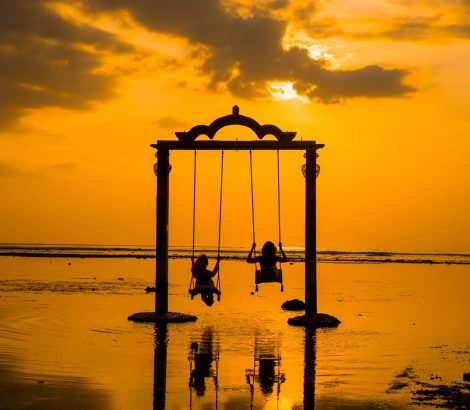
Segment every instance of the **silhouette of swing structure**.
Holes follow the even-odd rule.
[[[240,114],[238,106],[234,106],[231,114],[216,119],[209,125],[196,125],[187,132],[175,132],[177,140],[158,140],[156,144],[150,145],[157,150],[157,162],[154,168],[157,179],[156,224],[156,278],[155,311],[135,313],[127,318],[132,321],[159,323],[195,321],[198,317],[191,315],[168,311],[168,243],[169,221],[169,175],[171,168],[169,161],[169,155],[172,150],[190,150],[194,151],[215,150],[221,151],[232,150],[238,151],[245,150],[251,151],[260,150],[282,151],[287,150],[305,150],[306,163],[302,168],[305,178],[305,257],[304,261],[305,269],[305,315],[289,319],[289,324],[295,325],[319,327],[324,326],[337,326],[340,322],[332,316],[317,312],[317,271],[316,230],[316,202],[317,150],[323,148],[325,144],[318,144],[314,141],[294,141],[296,132],[283,131],[277,126],[270,124],[261,125],[254,119]],[[215,141],[214,136],[222,128],[231,125],[240,125],[251,129],[257,136],[259,140],[247,141]],[[273,135],[277,140],[262,140],[267,135]],[[202,135],[206,135],[210,140],[195,140]]]

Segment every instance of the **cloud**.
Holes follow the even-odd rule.
[[[402,69],[389,69],[377,66],[362,67],[355,70],[330,70],[325,62],[312,60],[305,49],[293,48],[286,50],[282,48],[282,39],[288,26],[288,20],[274,17],[255,8],[249,16],[242,16],[234,12],[228,12],[219,0],[163,0],[157,1],[97,0],[86,0],[88,11],[107,13],[111,11],[127,10],[136,21],[148,29],[188,39],[194,46],[205,49],[207,56],[201,68],[210,78],[210,87],[215,90],[225,86],[233,95],[251,98],[267,94],[267,83],[273,81],[294,81],[296,90],[305,90],[309,97],[324,102],[332,102],[351,97],[400,97],[414,90],[403,82],[408,72]],[[300,16],[313,11],[313,7],[296,11]]]
[[[34,171],[25,169],[16,163],[9,161],[0,161],[0,178],[36,178],[45,176],[49,176],[51,173],[56,174],[62,174],[71,172],[79,168],[79,164],[75,162],[65,162],[53,163],[48,165],[44,165],[37,168],[36,167]]]
[[[470,23],[466,22],[457,21],[458,19],[453,23],[443,23],[443,15],[409,17],[407,16],[398,17],[389,22],[390,28],[382,31],[372,32],[362,34],[362,38],[383,38],[401,41],[435,41],[442,42],[443,39],[470,39]]]
[[[60,162],[62,163],[57,163],[49,165],[47,169],[54,172],[60,172],[58,173],[72,171],[78,168],[79,167],[78,163],[72,162]]]
[[[410,40],[408,39],[419,40],[424,39],[429,37],[432,27],[433,23],[437,19],[416,19],[418,18],[411,19],[405,18],[394,23],[391,28],[380,33],[380,37],[398,40]]]
[[[0,7],[0,36],[2,40],[0,47],[0,129],[14,126],[19,118],[29,109],[55,106],[81,110],[88,109],[93,102],[109,99],[114,96],[115,79],[111,75],[100,74],[96,71],[101,66],[104,53],[125,53],[133,51],[133,47],[121,41],[114,35],[84,24],[74,23],[65,19],[46,6],[46,2],[42,0],[2,0]]]
[[[155,121],[154,123],[159,126],[163,128],[171,128],[173,129],[180,128],[182,129],[191,125],[188,122],[178,118],[171,116],[164,116]]]
[[[323,61],[312,60],[305,49],[283,49],[282,41],[289,24],[285,8],[289,6],[288,0],[265,0],[257,3],[239,2],[246,8],[238,13],[236,7],[227,9],[223,0],[157,0],[153,1],[105,0],[82,0],[81,4],[83,12],[107,14],[123,10],[149,30],[184,38],[192,44],[192,52],[187,59],[209,77],[209,88],[213,90],[227,90],[237,97],[254,98],[267,95],[269,82],[293,82],[295,89],[314,99],[324,102],[331,102],[359,96],[370,97],[400,97],[414,90],[405,84],[406,70],[385,68],[377,66],[361,67],[354,70],[333,70]],[[135,48],[115,35],[87,24],[66,19],[52,9],[46,0],[3,0],[0,4],[0,111],[0,131],[18,126],[18,119],[30,110],[48,107],[59,107],[77,110],[91,109],[96,102],[114,98],[119,72],[105,72],[101,69],[108,56],[127,53],[137,55]],[[299,17],[311,16],[317,3],[303,1],[290,10]],[[469,27],[455,26],[453,32],[466,33]]]
[[[0,178],[13,178],[24,177],[37,176],[37,175],[31,172],[26,171],[21,168],[10,162],[4,161],[0,161]]]
[[[353,15],[349,14],[344,14],[340,17],[332,12],[332,6],[327,10],[315,15],[314,13],[296,14],[296,25],[313,37],[327,39],[327,38],[361,40],[383,40],[420,42],[421,41],[442,43],[443,40],[449,41],[454,40],[470,39],[470,22],[468,15],[470,8],[470,0],[386,0],[392,4],[394,12],[390,12],[391,8],[386,7],[386,3],[382,4],[383,15],[378,16],[365,11]],[[380,3],[376,3],[376,7],[380,8]]]
[[[375,39],[380,38],[389,40],[404,41],[413,41],[442,42],[443,40],[464,39],[470,39],[470,23],[440,24],[434,22],[429,19],[415,19],[411,21],[407,18],[403,18],[403,20],[393,23],[390,29],[382,31],[372,32],[365,32],[355,36],[356,38],[369,39]]]
[[[458,37],[469,39],[470,39],[470,23],[462,23],[458,24],[452,24],[445,27],[444,29],[446,33],[450,33]],[[470,6],[470,1],[469,4]]]

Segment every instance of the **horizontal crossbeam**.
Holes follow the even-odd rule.
[[[215,141],[211,140],[199,141],[191,141],[187,142],[170,140],[160,140],[155,144],[151,144],[151,147],[164,150],[249,150],[294,150],[319,149],[324,147],[324,144],[318,144],[314,141],[289,141],[285,142],[275,141],[264,141],[260,140],[250,141]]]

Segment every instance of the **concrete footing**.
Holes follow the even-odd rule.
[[[337,327],[341,322],[336,318],[327,314],[320,313],[312,315],[304,315],[295,317],[288,319],[288,324],[296,326],[303,326],[318,327],[316,328],[323,327]]]
[[[159,323],[172,323],[190,322],[198,320],[196,316],[181,313],[173,312],[164,313],[148,312],[139,312],[141,313],[136,313],[128,317],[128,320],[136,322]]]

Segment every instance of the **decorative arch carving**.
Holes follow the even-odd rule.
[[[217,132],[224,127],[232,125],[240,125],[249,128],[257,135],[259,139],[263,139],[267,135],[273,135],[279,142],[288,142],[293,140],[296,134],[296,132],[283,131],[277,126],[270,124],[260,125],[257,121],[250,117],[244,116],[239,114],[239,108],[236,104],[232,110],[232,114],[230,115],[223,116],[215,120],[209,125],[197,125],[193,127],[187,132],[174,132],[180,142],[188,142],[195,141],[199,136],[204,135],[208,136],[212,140]]]

